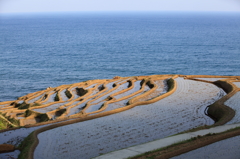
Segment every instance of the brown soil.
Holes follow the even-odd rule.
[[[74,119],[72,120],[63,122],[44,127],[37,130],[33,133],[32,137],[33,143],[28,143],[30,144],[26,154],[25,158],[33,158],[33,154],[35,149],[38,144],[37,134],[42,132],[48,130],[65,125],[74,123],[93,119],[109,115],[130,109],[138,105],[150,104],[162,99],[170,95],[175,91],[177,87],[175,81],[173,80],[174,84],[172,90],[156,98],[146,101],[136,102],[132,102],[143,98],[144,95],[149,95],[146,93],[137,97],[136,97],[129,101],[129,105],[125,107],[105,112],[90,116],[77,116],[73,116],[70,118],[60,118],[53,121],[49,121],[41,123],[36,123],[32,125],[26,126],[24,127],[30,127],[63,121],[67,119]],[[151,153],[152,156],[156,155],[156,158],[167,158],[181,154],[206,145],[210,144],[219,140],[226,139],[222,137],[217,138],[218,135],[214,136],[210,136],[198,138],[195,140],[184,144],[187,145],[175,146],[172,148],[167,149],[163,151],[159,151]],[[217,125],[221,125],[229,121],[233,117],[235,112],[228,107],[224,106],[224,102],[238,91],[240,90],[233,86],[229,91],[230,93],[225,97],[216,102],[210,109],[211,110],[209,114],[213,116],[217,119]],[[171,76],[173,75],[168,75],[157,77],[153,76],[141,76],[137,77],[136,76],[137,80],[141,80],[147,77],[150,81],[150,77],[154,79],[158,77],[160,79],[160,77],[164,79],[168,77],[173,79],[182,76],[186,78],[195,78],[195,76],[189,76],[179,75]],[[93,81],[88,81],[88,85],[95,83],[105,83],[107,80],[97,80]],[[70,90],[77,85],[77,84],[67,88]],[[64,88],[68,86],[59,86],[58,89]],[[48,105],[46,104],[42,106],[38,106],[38,108],[45,107]],[[72,101],[73,96],[68,100]],[[144,81],[144,86],[148,82]],[[57,104],[62,101],[56,101]],[[144,157],[148,157],[146,153]],[[222,76],[226,78],[229,76]],[[230,84],[227,81],[226,84]],[[240,130],[238,132],[240,135]],[[235,76],[238,77],[240,76]],[[22,111],[24,110],[19,110]]]
[[[15,149],[14,145],[4,144],[0,144],[0,153],[11,152],[15,150]]]
[[[211,144],[215,142],[229,138],[240,135],[240,129],[236,129],[231,131],[213,135],[199,136],[195,138],[194,137],[191,141],[180,144],[178,144],[171,146],[159,150],[151,151],[153,152],[148,152],[140,156],[130,158],[133,159],[166,159],[188,152],[207,145]]]

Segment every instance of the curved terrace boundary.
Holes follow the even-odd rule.
[[[19,157],[27,158],[33,158],[33,154],[35,149],[38,144],[38,140],[37,135],[45,131],[70,124],[76,123],[110,115],[128,110],[133,108],[136,106],[151,104],[156,102],[170,95],[176,91],[177,83],[174,79],[180,77],[184,77],[186,79],[213,84],[223,89],[228,94],[226,95],[209,106],[207,111],[209,116],[215,120],[215,124],[210,127],[226,124],[228,122],[234,117],[236,111],[223,104],[240,90],[238,87],[238,82],[239,76],[220,76],[198,75],[154,75],[152,76],[146,76],[130,77],[123,78],[119,77],[112,80],[95,80],[74,84],[69,87],[69,85],[65,85],[29,94],[20,98],[16,101],[1,102],[2,110],[10,109],[13,108],[16,112],[23,113],[23,110],[17,110],[12,103],[22,104],[22,101],[26,101],[26,106],[30,100],[31,101],[39,102],[42,106],[35,107],[30,107],[30,110],[47,107],[56,104],[60,104],[68,101],[70,106],[62,116],[54,120],[29,125],[25,125],[25,127],[31,127],[48,124],[52,124],[53,125],[46,126],[35,131],[26,138],[25,142],[22,143],[22,147],[25,147]],[[107,84],[110,81],[115,82],[114,89],[111,88],[110,92],[116,92],[109,96],[110,101],[105,101],[103,105],[96,111],[86,113],[85,111],[81,114],[76,114],[70,117],[64,117],[63,115],[69,112],[70,107],[75,107],[74,102],[79,100],[82,104],[93,92],[95,88],[103,86],[102,92],[96,92],[99,98],[104,95],[103,92],[107,95],[108,91]],[[152,98],[146,97],[155,91],[156,91],[157,87],[153,80],[156,79],[168,79],[168,92]],[[122,97],[116,100],[114,97],[131,90],[134,86],[134,81],[136,81],[141,79],[141,89],[130,96]],[[129,98],[131,96],[132,96],[127,105],[113,110],[107,109],[109,104]],[[81,91],[88,90],[83,96],[79,96],[74,88],[83,87]],[[97,103],[90,103],[82,110],[85,110],[90,106]],[[123,87],[122,85],[126,85],[126,82],[130,82],[128,88]],[[65,90],[67,98],[62,95]],[[25,144],[30,141],[34,144]],[[0,133],[6,131],[8,130],[0,130]],[[9,120],[3,116],[4,120]],[[50,100],[53,103],[48,104]],[[54,110],[53,113],[60,110]],[[148,87],[151,89],[144,89]]]
[[[113,110],[101,113],[96,115],[88,116],[84,118],[75,119],[68,121],[63,122],[51,125],[41,128],[35,131],[31,134],[25,139],[25,142],[22,147],[25,147],[25,150],[22,150],[21,154],[20,154],[19,158],[25,158],[32,159],[33,157],[34,151],[37,146],[39,142],[38,138],[37,137],[38,134],[43,132],[49,130],[66,125],[67,125],[80,122],[89,120],[102,117],[113,114],[128,110],[136,106],[153,103],[166,97],[174,93],[177,87],[177,83],[173,80],[173,88],[168,92],[160,96],[148,101],[144,101],[136,103],[132,103],[132,101],[129,102],[129,105],[122,108],[120,108]],[[31,145],[27,144],[28,145],[24,144],[26,143],[30,140],[32,143]],[[175,76],[171,78],[176,78],[179,76]],[[146,83],[145,81],[144,85]],[[137,100],[137,97],[136,98]]]
[[[239,76],[230,76],[230,79],[229,76],[215,76],[207,75],[209,76],[203,75],[190,75],[185,77],[188,79],[205,82],[214,84],[219,87],[223,89],[227,94],[227,95],[217,101],[216,102],[209,106],[207,111],[209,116],[215,120],[215,124],[212,126],[216,126],[223,125],[230,121],[235,115],[235,111],[231,108],[225,105],[224,103],[240,90],[233,83],[232,85],[232,81],[239,78]],[[212,79],[210,78],[214,78],[217,80],[205,80],[208,79]]]
[[[222,93],[223,91],[214,85],[202,82],[198,82],[190,80],[185,80],[181,77],[176,79],[178,86],[176,92],[170,96],[152,104],[148,105],[139,106],[127,111],[122,112],[117,114],[98,119],[70,125],[59,128],[42,133],[37,137],[41,140],[39,145],[34,153],[34,157],[37,158],[44,149],[44,145],[50,145],[54,143],[59,143],[50,147],[51,151],[45,152],[44,156],[48,158],[52,158],[51,154],[57,153],[53,151],[59,148],[58,157],[65,156],[67,150],[67,154],[77,158],[77,154],[86,158],[94,157],[102,153],[104,153],[136,144],[139,144],[161,138],[167,137],[168,135],[172,135],[197,126],[213,124],[213,121],[204,115],[203,109],[211,103],[222,97]],[[67,133],[71,138],[58,142],[58,138],[63,138]],[[99,142],[99,146],[95,146],[92,144],[95,139]],[[52,138],[52,142],[49,142],[44,138]],[[95,129],[92,125],[96,126],[97,130],[92,133],[90,132]],[[77,150],[71,146],[76,145],[80,149]],[[51,136],[57,132],[59,132],[57,137]],[[118,146],[114,146],[115,141],[119,142]],[[70,145],[66,145],[63,143],[71,143]],[[178,120],[182,117],[183,120]]]

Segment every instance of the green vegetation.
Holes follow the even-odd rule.
[[[54,100],[55,101],[60,101],[59,94],[58,92],[57,92],[55,97]]]
[[[240,130],[240,127],[237,127],[230,129],[224,132],[229,132],[237,130]]]
[[[168,92],[172,90],[174,87],[174,79],[171,78],[167,80],[168,90]]]
[[[32,115],[33,112],[31,110],[27,109],[24,114],[25,117],[27,117],[31,115]]]
[[[221,118],[225,116],[225,113],[227,113],[225,109],[220,105],[216,102],[214,103],[213,104],[209,106],[208,113],[215,121],[217,121],[221,120]]]
[[[56,113],[56,116],[60,116],[67,111],[65,110],[67,109],[61,109],[57,111],[56,111],[55,115]]]
[[[232,85],[225,81],[218,81],[214,82],[214,84],[223,89],[227,94],[231,92],[232,90],[233,92],[233,88],[234,89]]]
[[[99,110],[103,108],[104,106],[104,104],[102,104],[99,109]]]
[[[45,100],[48,96],[48,94],[45,94],[42,100]]]
[[[99,91],[101,91],[105,88],[104,85],[100,85],[98,88]],[[113,86],[114,87],[117,85],[114,83]]]
[[[21,152],[18,157],[18,159],[26,159],[28,156],[29,150],[32,145],[34,142],[33,132],[27,136],[24,140],[18,147],[19,150],[21,150]]]
[[[19,109],[28,109],[30,106],[30,104],[22,104],[22,105],[17,108]]]
[[[223,132],[217,133],[209,133],[205,135],[201,136],[199,135],[195,137],[193,137],[187,140],[184,140],[180,142],[175,143],[171,145],[161,148],[151,151],[149,151],[145,153],[138,155],[137,155],[133,157],[129,157],[128,159],[132,159],[140,157],[147,155],[152,155],[147,157],[148,158],[150,158],[159,157],[159,156],[152,154],[152,153],[166,150],[170,148],[174,148],[172,147],[177,146],[183,144],[188,143],[192,141],[196,141],[195,140],[211,136],[213,136],[225,134],[231,132],[236,131],[240,129],[240,127],[235,127],[237,128],[233,128]]]
[[[132,86],[133,85],[132,81],[128,80],[127,82],[129,83],[128,86],[128,88]]]
[[[35,103],[30,107],[41,106],[41,104],[39,103]]]
[[[66,96],[69,98],[73,97],[72,96],[71,92],[67,89],[65,92]]]
[[[87,106],[87,104],[84,104],[86,105],[81,108],[81,109],[85,109]]]
[[[38,120],[38,122],[42,122],[47,121],[49,120],[48,116],[45,114],[38,113],[31,110],[27,109],[24,114],[25,117],[29,117],[29,116],[33,115],[36,117],[34,118]]]
[[[38,103],[31,104],[33,103],[29,104],[24,101],[24,102],[20,104],[16,104],[15,102],[15,108],[22,109],[27,109],[31,107],[40,106],[42,105]]]
[[[224,97],[222,99],[210,105],[208,111],[207,110],[208,116],[209,116],[217,122],[213,126],[222,125],[229,121],[234,117],[235,113],[235,111],[231,108],[225,105],[224,106],[224,101],[222,101],[222,100]],[[234,91],[234,87],[229,83],[226,81],[217,81],[213,83],[221,88],[227,93],[229,94],[230,92]],[[225,99],[226,101],[226,98]]]
[[[76,88],[77,93],[79,96],[83,96],[89,91],[82,88]]]
[[[44,122],[49,120],[48,116],[46,115],[48,114],[37,114],[37,116],[35,117],[38,121],[39,119],[39,122]]]
[[[11,127],[16,127],[17,125],[17,128],[20,124],[19,125],[19,120],[12,118],[9,117],[11,116],[6,116],[4,113],[3,115],[0,111],[0,130],[4,129],[13,128]]]
[[[9,124],[4,120],[0,118],[0,130],[1,130],[9,128]]]
[[[113,97],[109,96],[104,100],[109,101],[113,99]]]
[[[142,154],[127,158],[130,159],[132,159],[147,155],[150,155],[155,152],[162,151],[166,150],[175,146],[176,146],[187,143],[193,141],[197,140],[198,139],[202,138],[206,136],[211,136],[216,134],[212,134],[210,133],[208,134],[207,134],[203,136],[198,135],[198,136],[190,138],[191,139],[181,141],[168,146],[164,147],[151,151],[146,152]],[[149,158],[154,158],[157,156],[153,154],[152,156],[149,156],[146,158],[151,159]]]
[[[150,88],[152,89],[154,86],[154,84],[153,84],[149,81],[146,83],[149,87]]]
[[[234,116],[235,115],[235,111],[229,107],[228,107],[221,103],[217,101],[218,102],[216,102],[209,106],[208,113],[209,116],[217,122],[213,125],[215,126],[220,125],[222,125],[226,123],[231,120]]]
[[[20,104],[21,103],[15,103],[15,108],[22,109],[28,109],[30,106],[30,104],[27,104],[24,100],[24,102]]]
[[[13,124],[17,126],[19,126],[20,125],[19,120],[18,120],[14,118],[7,117],[8,121],[9,121]],[[12,127],[12,126],[11,125],[11,127]]]
[[[144,79],[140,82],[141,88],[144,83],[145,83],[146,79]]]
[[[152,153],[165,150],[172,147],[182,144],[192,141],[196,140],[197,139],[201,137],[199,135],[198,137],[194,137],[190,139],[181,141],[182,142],[175,143],[171,145],[161,148],[151,151],[146,152],[142,154],[131,157],[127,158],[129,159],[132,159],[147,155],[150,155]],[[150,156],[152,157],[147,157],[150,158],[154,158],[154,156]]]

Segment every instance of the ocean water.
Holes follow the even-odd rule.
[[[177,12],[145,12],[112,13],[114,12],[96,13],[84,13],[58,14],[44,14],[0,15],[0,101],[14,100],[18,97],[33,92],[45,89],[50,86],[55,87],[64,84],[69,84],[94,79],[108,79],[117,76],[128,76],[162,74],[183,74],[230,75],[240,75],[240,13],[201,13],[187,12],[183,13]]]

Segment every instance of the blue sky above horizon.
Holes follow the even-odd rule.
[[[61,12],[71,12],[92,11],[197,11],[210,12],[208,11],[219,12],[240,12],[240,0],[181,0],[0,0],[0,13],[40,13],[44,12],[48,13]]]

